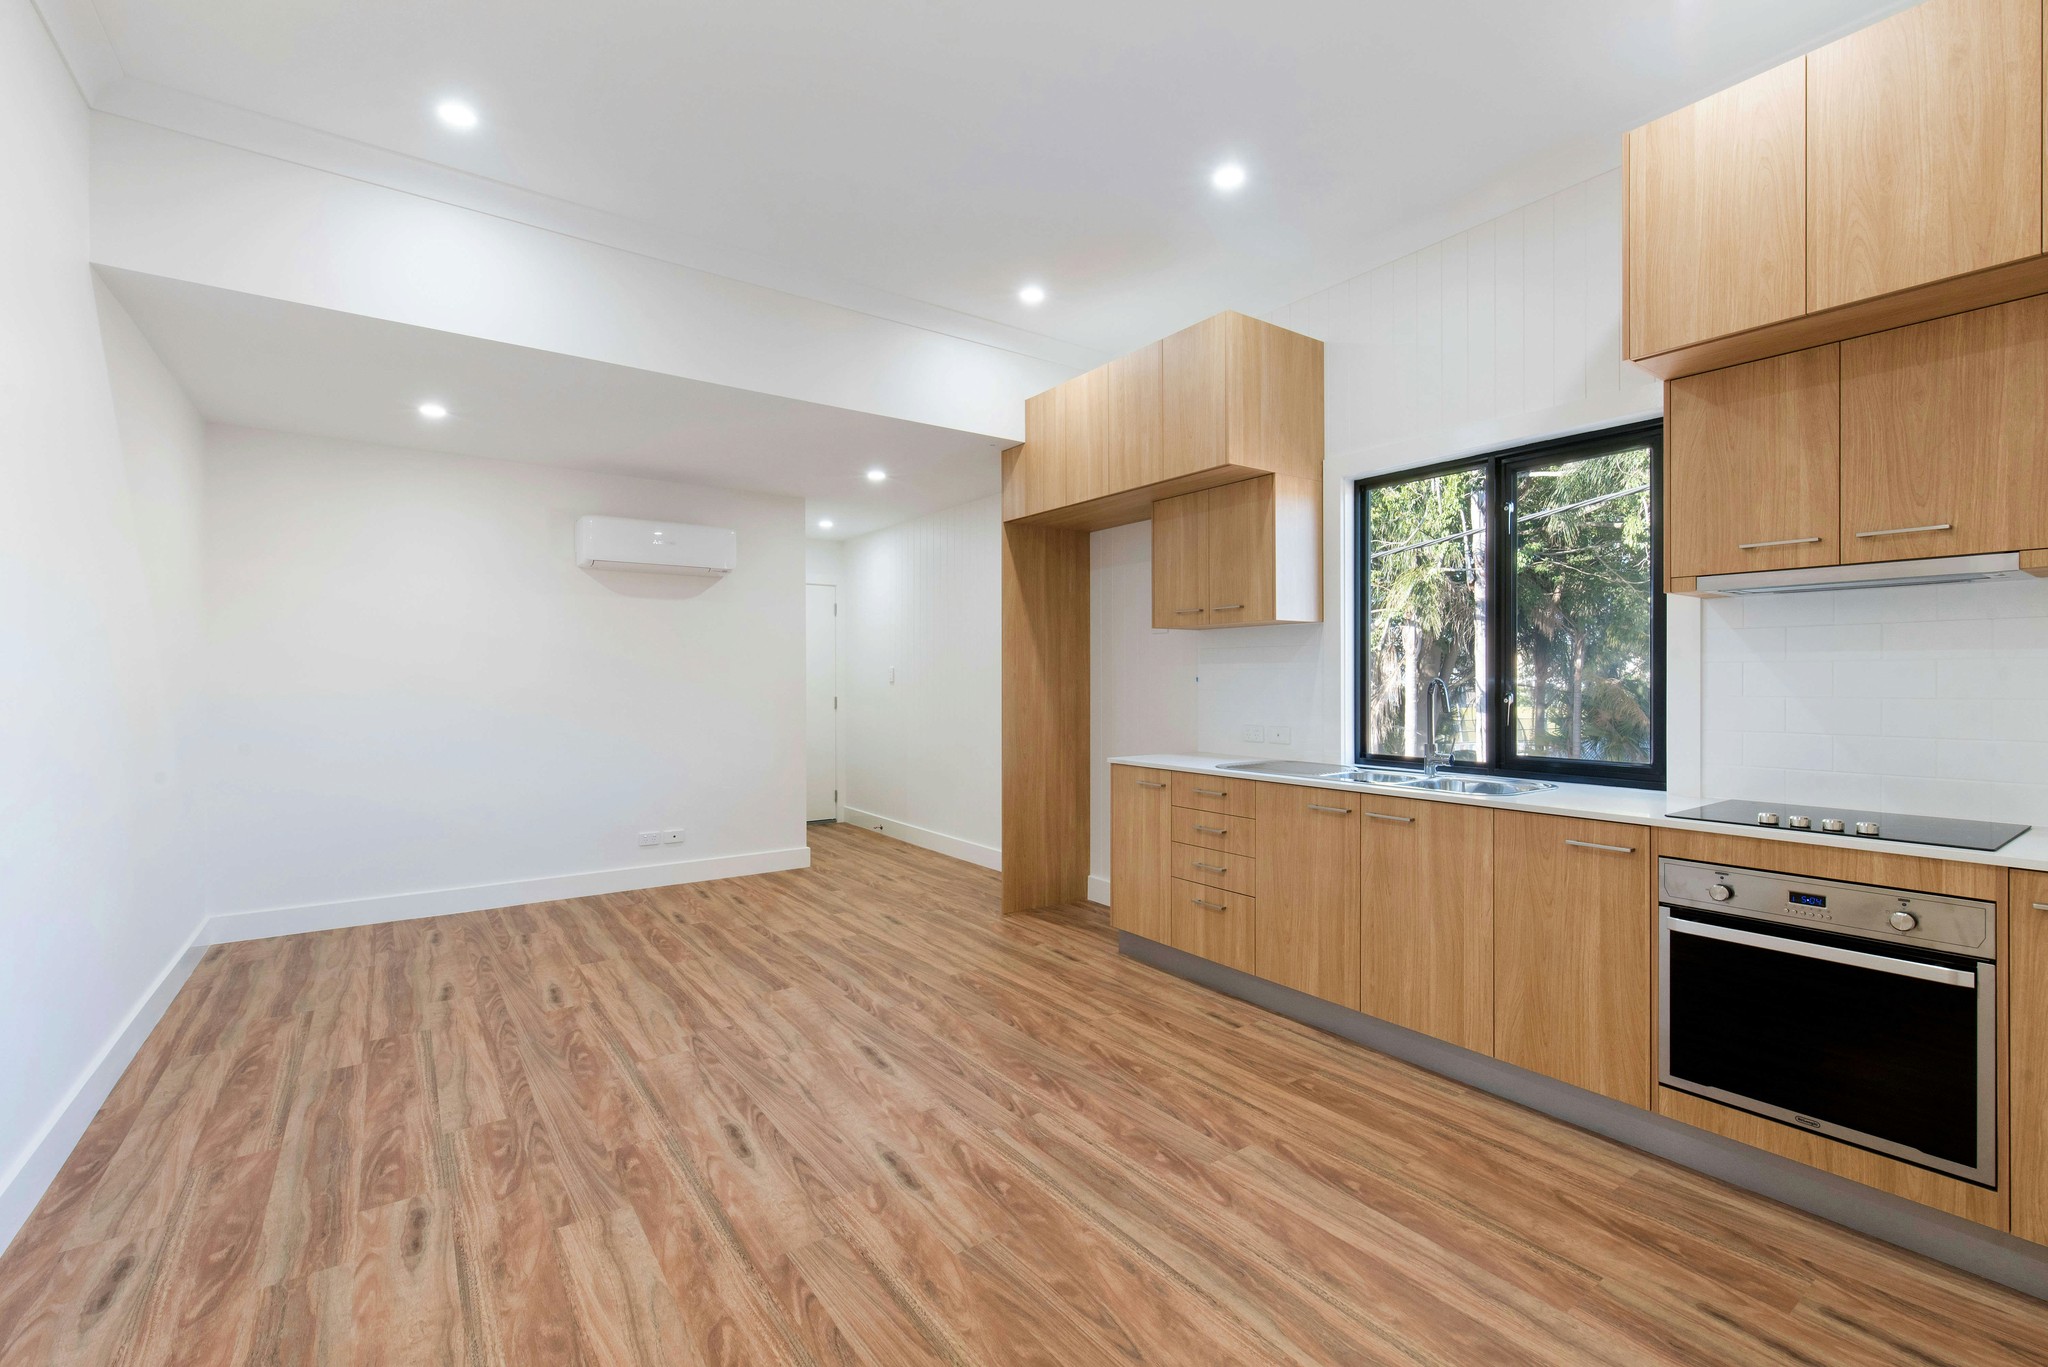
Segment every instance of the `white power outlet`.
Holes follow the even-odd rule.
[[[661,843],[661,833],[657,831],[643,831],[638,834],[638,845],[644,847],[655,846]]]
[[[1242,737],[1245,741],[1255,743],[1263,743],[1265,739],[1265,728],[1259,725],[1248,724],[1242,728]]]
[[[661,843],[668,845],[676,845],[683,844],[685,840],[685,832],[680,829],[661,831]]]

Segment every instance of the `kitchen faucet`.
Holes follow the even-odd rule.
[[[1441,695],[1443,712],[1449,712],[1453,706],[1448,685],[1442,677],[1432,677],[1426,686],[1429,725],[1424,757],[1424,776],[1433,779],[1440,769],[1454,761],[1453,751],[1439,743],[1441,713],[1437,709],[1437,699]]]

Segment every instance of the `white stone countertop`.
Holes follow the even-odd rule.
[[[1230,773],[1243,779],[1352,792],[1371,791],[1383,796],[1521,810],[1558,816],[1601,820],[1810,845],[1816,844],[1887,854],[2000,866],[2035,871],[2048,871],[2048,829],[2035,828],[1996,851],[1969,850],[1904,842],[1740,826],[1672,817],[1667,813],[1703,806],[1708,799],[1653,790],[1561,781],[1553,788],[1514,797],[1491,797],[1389,788],[1372,788],[1342,780],[1293,777],[1223,769],[1225,765],[1252,762],[1260,757],[1220,755],[1152,754],[1111,757],[1109,763],[1192,773]],[[1445,771],[1456,777],[1460,771],[1453,765]]]

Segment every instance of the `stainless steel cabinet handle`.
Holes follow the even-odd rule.
[[[1191,790],[1197,795],[1220,798],[1226,796],[1226,790],[1219,790],[1195,788]]]
[[[1227,828],[1220,828],[1197,825],[1192,829],[1199,833],[1210,834],[1220,836],[1227,835]]]
[[[1207,609],[1198,608],[1174,609],[1175,615],[1183,615],[1198,614],[1203,612]]]
[[[1193,862],[1192,867],[1199,870],[1220,874],[1227,873],[1227,867],[1214,865],[1201,862]]]
[[[1368,811],[1366,815],[1372,820],[1402,824],[1413,824],[1414,818]]]
[[[2048,912],[2048,903],[2036,902],[2032,904],[2034,909],[2039,911]]]
[[[1626,854],[1631,854],[1635,852],[1634,847],[1629,847],[1577,840],[1568,838],[1563,843],[1568,846],[1598,851]]]
[[[1349,815],[1352,809],[1335,807],[1310,803],[1312,804],[1307,804],[1308,810],[1325,813]]]
[[[1210,610],[1220,611],[1225,611],[1242,610],[1245,605],[1241,604],[1219,605]]]
[[[1198,898],[1191,899],[1193,904],[1211,910],[1222,911],[1227,909],[1226,905],[1211,902]]]
[[[1738,549],[1748,550],[1807,544],[1816,544],[1821,542],[1822,538],[1818,536],[1809,536],[1738,544]]]
[[[1953,524],[1928,524],[1928,525],[1856,532],[1856,538],[1865,539],[1911,534],[1948,531],[1953,530]]]
[[[1139,780],[1135,783],[1140,787],[1154,789],[1162,789],[1168,786],[1164,783],[1151,781]]]

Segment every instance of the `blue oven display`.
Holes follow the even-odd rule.
[[[1826,896],[1794,891],[1788,893],[1789,902],[1795,905],[1817,908],[1825,908],[1827,904]]]

